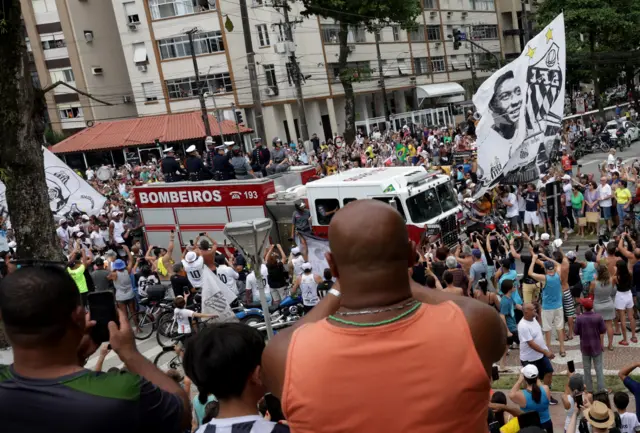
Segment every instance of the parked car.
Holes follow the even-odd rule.
[[[637,124],[631,121],[623,121],[623,125],[625,129],[625,135],[627,139],[631,142],[633,142],[640,139],[640,129]],[[616,136],[616,132],[618,128],[616,121],[611,121],[607,123],[606,128],[611,134],[614,138]]]

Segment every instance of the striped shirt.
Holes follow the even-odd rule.
[[[199,428],[195,433],[289,433],[290,431],[288,426],[281,424],[277,424],[266,420],[258,415],[251,415],[247,416],[219,419],[214,419]]]

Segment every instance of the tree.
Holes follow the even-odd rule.
[[[34,89],[27,66],[28,62],[26,51],[25,34],[21,19],[20,0],[0,0],[0,37],[2,41],[0,45],[0,123],[0,168],[6,188],[6,200],[18,245],[17,255],[19,259],[32,259],[60,261],[64,259],[55,232],[55,226],[49,203],[48,190],[45,177],[41,138],[43,134],[45,124],[43,116],[44,102],[43,92]]]
[[[305,16],[316,15],[333,19],[340,24],[338,36],[339,48],[338,66],[345,97],[345,127],[344,136],[345,142],[350,143],[355,139],[355,95],[353,87],[353,82],[365,79],[361,72],[347,67],[347,62],[350,51],[348,45],[348,34],[350,29],[363,27],[372,32],[379,27],[393,23],[399,25],[405,30],[416,26],[415,20],[422,12],[421,0],[393,0],[369,2],[356,0],[301,0],[306,8],[301,14]]]

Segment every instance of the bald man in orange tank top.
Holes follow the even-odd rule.
[[[475,300],[424,288],[410,281],[407,269],[413,266],[416,247],[409,242],[405,222],[398,212],[387,204],[374,200],[358,200],[348,204],[333,217],[329,230],[330,252],[327,259],[340,291],[332,291],[293,328],[279,332],[267,346],[262,359],[263,380],[268,389],[279,398],[292,431],[299,433],[354,433],[423,432],[427,433],[482,432],[487,430],[488,399],[492,364],[500,359],[505,349],[506,333],[496,310]]]

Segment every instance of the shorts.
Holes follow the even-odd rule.
[[[518,216],[520,215],[514,215],[516,216],[509,217],[510,225],[512,229],[517,230],[520,217]]]
[[[545,356],[535,361],[521,361],[521,365],[524,366],[531,364],[537,367],[539,373],[538,377],[542,379],[546,374],[553,373],[553,367],[550,360]]]
[[[618,291],[615,296],[614,304],[616,310],[624,310],[628,309],[633,308],[634,304],[633,303],[633,296],[630,290],[629,291],[623,292]]]
[[[605,207],[601,206],[601,215],[603,219],[611,219],[612,215],[611,206],[607,207]]]
[[[570,287],[570,291],[572,296],[575,298],[580,298],[581,295],[583,291],[583,286],[581,281],[580,281],[575,285]]]
[[[517,330],[513,330],[515,331],[509,331],[512,335],[511,337],[507,337],[507,344],[510,345],[515,344],[513,343],[519,344],[519,335]]]
[[[564,312],[562,307],[557,309],[547,310],[543,309],[541,314],[542,322],[542,330],[547,333],[553,329],[559,330],[564,328]]]
[[[535,211],[525,211],[524,220],[525,224],[532,224],[536,226],[540,225],[540,221],[538,215]]]
[[[540,288],[541,284],[539,283],[530,284],[526,283],[523,283],[522,290],[523,299],[524,303],[537,302],[539,298],[540,292]]]
[[[563,307],[564,317],[569,318],[576,316],[575,307],[575,302],[571,290],[564,290],[563,293]]]

